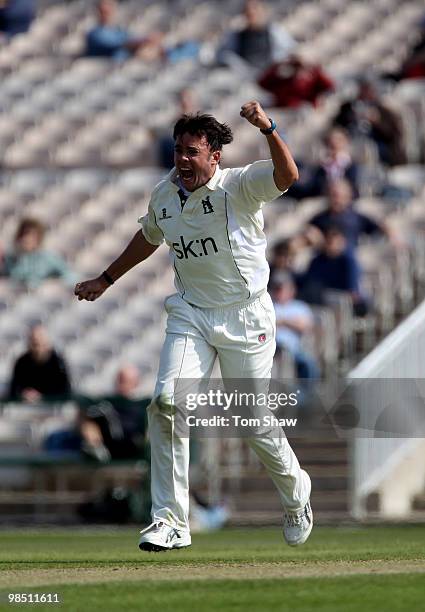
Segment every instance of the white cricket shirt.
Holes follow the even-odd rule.
[[[254,298],[266,290],[269,276],[269,268],[266,258],[266,242],[262,209],[263,204],[276,198],[282,193],[276,186],[273,176],[273,164],[271,160],[261,160],[241,168],[223,169],[217,168],[213,176],[207,184],[190,193],[183,207],[181,203],[181,190],[176,169],[157,185],[152,192],[147,214],[139,218],[146,241],[154,245],[160,245],[164,240],[169,247],[175,271],[175,285],[183,299],[193,305],[206,308],[232,305]]]

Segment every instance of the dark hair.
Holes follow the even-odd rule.
[[[40,241],[43,239],[45,231],[45,227],[42,222],[34,218],[28,218],[23,218],[20,223],[16,231],[15,237],[15,241],[19,240],[29,231],[35,230],[39,234]]]
[[[193,135],[205,136],[212,151],[221,151],[223,146],[232,142],[233,136],[231,129],[227,124],[218,122],[212,115],[199,113],[195,115],[191,114],[184,114],[176,123],[174,127],[173,134],[174,140],[186,133]]]

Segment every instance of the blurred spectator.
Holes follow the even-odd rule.
[[[295,280],[296,274],[293,267],[294,262],[295,250],[292,238],[288,238],[279,241],[274,245],[271,253],[269,266],[270,268],[270,274],[269,287],[271,288],[275,283],[275,277],[278,277],[282,274],[286,274]]]
[[[258,84],[263,88],[273,94],[274,98],[272,105],[277,107],[288,108],[296,108],[303,104],[308,103],[316,106],[321,95],[325,93],[333,90],[334,86],[333,82],[320,66],[307,63],[300,56],[294,55],[288,59],[272,65],[259,77]]]
[[[6,276],[15,281],[23,284],[30,288],[34,288],[40,285],[46,278],[60,278],[67,284],[71,286],[75,281],[75,277],[64,260],[58,255],[42,249],[45,227],[40,221],[30,218],[24,218],[20,223],[16,233],[14,250],[4,256],[3,264],[0,270],[1,275]]]
[[[337,227],[342,233],[346,239],[348,248],[354,249],[358,244],[359,239],[361,235],[386,235],[394,246],[399,246],[399,239],[387,223],[376,221],[370,217],[356,211],[353,204],[353,191],[349,182],[343,178],[328,184],[328,205],[327,209],[313,217],[308,223],[317,228],[324,234],[329,227]]]
[[[169,127],[170,128],[158,134],[155,130],[152,135],[154,140],[158,143],[158,164],[163,168],[171,170],[174,166],[174,150],[175,142],[171,132],[173,128]],[[183,114],[191,114],[196,112],[196,98],[193,90],[189,88],[183,88],[177,95],[177,99],[178,111],[174,120],[173,123]]]
[[[300,178],[288,191],[288,196],[298,199],[321,196],[326,194],[328,183],[344,178],[351,184],[354,195],[358,196],[358,166],[353,160],[351,154],[349,137],[345,131],[339,128],[333,128],[325,137],[325,148],[322,154],[320,163],[317,166],[311,167],[301,165]]]
[[[328,226],[323,234],[325,239],[322,251],[313,258],[302,280],[302,286],[300,294],[305,301],[315,304],[325,304],[325,297],[324,292],[329,289],[343,291],[349,293],[353,302],[353,312],[358,316],[365,316],[370,308],[370,301],[363,293],[361,287],[361,270],[354,251],[347,247],[347,241],[343,233],[338,226]]]
[[[362,80],[359,85],[358,95],[354,100],[343,103],[337,115],[334,120],[334,124],[345,128],[353,136],[363,135],[369,137],[376,143],[380,159],[384,163],[391,166],[406,163],[406,157],[403,128],[401,117],[394,109],[390,109],[379,97],[374,84],[367,80]]]
[[[12,37],[18,34],[24,33],[28,31],[36,14],[36,0],[4,0],[0,2],[0,35],[3,35],[7,37]]]
[[[358,168],[351,156],[350,143],[347,133],[341,129],[334,128],[329,132],[325,138],[325,149],[321,164],[318,170],[317,180],[320,185],[319,190],[321,194],[325,193],[327,184],[338,179],[345,178],[356,191],[357,183]]]
[[[157,31],[143,37],[134,36],[127,30],[116,25],[117,4],[115,0],[100,0],[97,5],[98,24],[88,32],[86,38],[86,48],[85,55],[92,57],[99,57],[110,58],[118,61],[122,61],[139,54],[144,60],[164,59],[171,63],[176,63],[188,58],[198,57],[200,50],[200,43],[194,39],[182,41],[174,46],[168,48],[163,45],[164,34]]]
[[[11,400],[23,400],[27,402],[37,402],[46,399],[65,397],[70,393],[71,387],[66,365],[64,359],[52,346],[47,330],[41,325],[36,325],[30,331],[28,342],[28,351],[18,358],[14,365],[9,394]]]
[[[259,0],[247,0],[244,7],[245,27],[228,35],[218,52],[218,61],[248,73],[250,69],[263,70],[271,64],[285,59],[292,50],[296,47],[296,43],[286,30],[280,25],[269,20],[268,10],[265,4]]]
[[[89,455],[101,461],[107,461],[111,459],[136,459],[141,457],[145,446],[147,423],[146,409],[150,402],[149,398],[141,399],[137,397],[137,392],[140,385],[140,375],[138,369],[132,365],[123,365],[118,372],[115,383],[115,393],[95,400],[86,398],[81,400],[82,414],[81,433],[83,440],[82,449]]]
[[[290,275],[282,272],[275,275],[272,286],[272,295],[276,316],[276,340],[277,348],[287,352],[292,356],[295,364],[298,378],[303,379],[314,379],[319,377],[319,368],[313,357],[303,348],[302,343],[303,336],[312,330],[314,326],[314,319],[312,311],[307,304],[302,301],[295,299],[296,291],[294,282]]]
[[[87,33],[86,40],[86,55],[92,57],[105,57],[120,61],[125,60],[147,47],[158,47],[163,36],[155,32],[144,38],[133,37],[127,30],[115,25],[117,9],[117,5],[115,0],[100,0],[97,5],[97,16],[98,22],[96,26]]]
[[[308,246],[312,245],[316,246],[321,245],[323,241],[323,237],[320,231],[313,227],[309,227],[303,233],[278,241],[273,247],[270,257],[270,261],[269,265],[270,269],[269,289],[273,286],[275,281],[275,277],[279,277],[282,273],[290,276],[294,282],[295,286],[299,286],[300,274],[296,271],[295,264],[295,257]]]

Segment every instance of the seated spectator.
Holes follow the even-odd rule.
[[[287,108],[295,108],[307,103],[317,107],[320,96],[334,89],[333,82],[320,66],[307,63],[299,56],[293,54],[290,58],[274,64],[267,69],[258,79],[258,84],[264,89],[273,94],[274,98],[272,105],[276,107]]]
[[[309,167],[301,164],[300,177],[298,181],[288,189],[288,196],[298,199],[309,197],[318,197],[326,194],[328,183],[333,182],[342,178],[348,181],[351,185],[354,194],[358,196],[358,167],[352,158],[350,148],[350,142],[347,134],[343,129],[335,128],[329,132],[325,138],[325,148],[321,157],[321,161],[317,166]]]
[[[312,330],[314,325],[313,313],[307,304],[302,301],[295,299],[296,291],[295,285],[290,275],[281,272],[275,276],[272,286],[272,295],[276,316],[276,344],[278,349],[288,352],[294,360],[298,379],[313,379],[318,378],[319,374],[318,366],[313,357],[303,348],[302,343],[303,336]]]
[[[62,356],[53,348],[46,329],[41,325],[37,325],[30,330],[28,341],[28,351],[18,358],[14,366],[9,393],[9,398],[13,400],[20,400],[32,403],[48,399],[62,398],[69,395],[71,387],[66,365]]]
[[[394,233],[390,226],[384,222],[376,221],[370,217],[356,211],[353,205],[353,192],[350,183],[345,178],[332,182],[328,185],[328,208],[314,216],[308,223],[318,229],[324,234],[329,227],[337,227],[342,233],[346,239],[348,248],[354,249],[358,244],[359,239],[361,235],[386,235],[394,246],[399,246],[399,241],[398,236]]]
[[[3,35],[9,38],[28,31],[36,14],[36,0],[4,0],[0,2],[0,39],[2,34]]]
[[[145,444],[147,425],[147,418],[146,409],[151,399],[141,399],[137,397],[137,392],[140,385],[140,377],[138,369],[131,365],[124,365],[118,372],[115,384],[115,393],[101,398],[94,399],[84,398],[80,399],[82,411],[81,435],[83,439],[82,451],[100,461],[107,461],[111,459],[136,459],[141,457]]]
[[[100,57],[109,58],[120,61],[126,60],[146,47],[158,47],[163,35],[154,33],[147,37],[143,38],[134,37],[126,30],[115,24],[117,5],[115,0],[100,0],[97,5],[97,15],[98,21],[97,25],[88,32],[86,38],[86,48],[85,55],[92,57]]]
[[[334,124],[343,127],[353,136],[363,135],[372,139],[376,144],[381,161],[390,166],[405,164],[407,160],[404,141],[403,124],[400,116],[395,110],[388,107],[380,98],[374,85],[368,80],[360,81],[357,97],[353,100],[343,103],[334,120]]]
[[[244,7],[245,27],[239,30],[230,33],[219,50],[217,59],[221,63],[226,64],[248,73],[253,70],[263,70],[271,64],[285,59],[292,50],[296,47],[296,43],[286,30],[280,25],[269,20],[267,8],[265,4],[259,0],[247,0]]]
[[[14,251],[5,254],[0,274],[25,285],[29,288],[34,288],[40,285],[46,278],[61,278],[67,285],[72,286],[75,281],[75,277],[61,256],[42,249],[45,227],[40,221],[30,218],[24,218],[20,223],[16,233]]]
[[[361,287],[361,272],[359,264],[353,250],[347,247],[347,241],[343,233],[338,226],[328,226],[324,233],[325,240],[321,252],[314,257],[302,279],[300,295],[307,303],[320,304],[325,303],[324,291],[329,290],[337,290],[349,293],[352,299],[354,315],[365,316],[370,309],[370,301],[364,294]]]
[[[127,30],[116,25],[117,3],[113,0],[100,0],[97,5],[98,24],[86,34],[86,46],[85,55],[91,57],[99,57],[108,58],[118,61],[124,61],[133,56],[139,55],[146,60],[164,59],[171,63],[175,63],[190,58],[197,58],[199,54],[201,45],[197,39],[184,40],[173,46],[168,48],[163,45],[164,34],[160,32],[152,32],[144,37],[136,37]]]

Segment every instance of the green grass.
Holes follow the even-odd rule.
[[[137,548],[137,529],[122,529],[112,530],[54,529],[34,531],[0,531],[0,574],[1,610],[26,609],[29,607],[5,604],[6,592],[57,592],[62,600],[61,610],[78,611],[100,609],[104,612],[123,610],[190,612],[217,610],[221,612],[262,610],[344,612],[416,611],[424,608],[425,558],[425,526],[377,527],[363,528],[316,528],[307,544],[297,550],[284,545],[279,529],[235,529],[195,536],[191,549],[158,554],[141,553]],[[52,610],[52,605],[32,605],[37,610]]]
[[[280,582],[268,580],[242,580],[238,581],[224,580],[219,583],[188,582],[183,585],[177,582],[168,583],[165,589],[163,584],[111,583],[104,585],[86,585],[83,590],[77,585],[67,585],[50,591],[58,591],[63,602],[59,609],[64,609],[70,612],[93,611],[102,606],[102,610],[149,611],[197,612],[202,610],[239,611],[250,612],[275,610],[281,612],[359,612],[419,612],[423,607],[423,576],[393,575],[389,576],[357,576],[353,577],[309,579],[291,579]],[[47,606],[38,605],[30,608],[45,611],[55,609],[53,605]],[[10,611],[25,606],[8,606]]]

